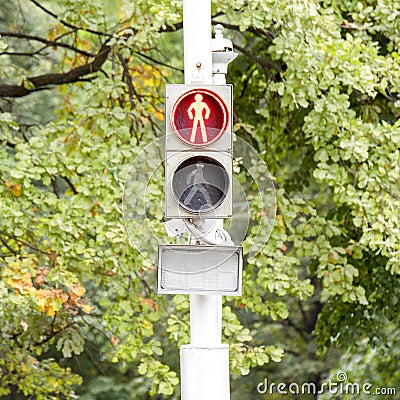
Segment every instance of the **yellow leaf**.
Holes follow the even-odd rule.
[[[87,304],[78,304],[78,305],[82,310],[84,312],[87,314],[90,314],[91,310],[95,309],[91,306]]]
[[[50,307],[46,307],[46,314],[49,316],[53,316],[55,315],[55,311],[53,307],[49,306]]]
[[[24,79],[23,82],[22,81],[24,87],[28,90],[34,90],[35,88],[35,86],[33,82],[28,79]]]
[[[78,284],[75,284],[70,288],[69,293],[72,300],[75,300],[81,297],[86,293],[86,289]]]
[[[154,113],[154,117],[161,121],[165,120],[164,119],[164,117],[163,113],[159,112],[160,111],[155,111]]]
[[[33,288],[32,275],[29,271],[20,279],[14,279],[12,278],[8,279],[7,283],[22,294],[26,294],[30,291],[28,290]]]
[[[21,184],[17,184],[12,187],[12,194],[16,197],[17,197],[21,196],[22,192],[22,186]]]
[[[53,294],[51,290],[42,289],[38,289],[37,291],[36,289],[35,295],[38,299],[43,300],[41,299],[47,300],[45,299],[49,298],[53,297]],[[38,303],[39,305],[39,302]]]
[[[143,326],[146,330],[150,330],[152,329],[152,325],[149,321],[145,320],[144,322],[143,320]]]
[[[67,294],[63,292],[61,293],[60,293],[59,297],[61,301],[63,304],[67,302],[69,298]]]
[[[22,364],[20,364],[22,372],[26,373],[29,369],[26,363],[22,362],[20,363]]]
[[[38,300],[37,303],[39,310],[40,311],[44,311],[46,304],[47,300],[46,298],[42,298]]]

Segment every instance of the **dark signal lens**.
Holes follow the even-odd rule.
[[[182,208],[194,213],[206,213],[215,209],[222,203],[226,196],[229,185],[229,175],[223,166],[217,161],[211,158],[203,156],[196,156],[183,161],[177,168],[174,173],[172,181],[172,192]]]

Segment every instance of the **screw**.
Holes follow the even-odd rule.
[[[201,67],[201,62],[197,62],[196,65],[196,66],[199,70]]]

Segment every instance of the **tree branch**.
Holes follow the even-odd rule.
[[[67,72],[63,73],[50,73],[28,78],[19,85],[7,84],[0,85],[0,98],[16,98],[23,97],[37,91],[50,89],[56,85],[68,84],[84,81],[92,78],[83,78],[86,76],[98,72],[107,58],[111,45],[103,44],[98,54],[94,55],[68,44],[59,42],[58,41],[63,35],[53,41],[36,36],[23,33],[5,32],[1,32],[0,35],[7,37],[11,37],[37,41],[43,43],[47,46],[57,46],[62,47],[83,55],[87,57],[94,58],[93,62],[74,68]],[[77,27],[63,20],[36,0],[30,0],[33,4],[65,26],[76,32],[80,30],[111,39],[112,35],[94,30]],[[182,28],[182,22],[173,25],[161,28],[159,32],[171,32]],[[161,65],[174,69],[173,67],[151,58],[142,54],[141,56]],[[16,52],[12,55],[19,55]]]
[[[264,31],[250,26],[245,30],[252,33],[259,37],[268,37],[269,39],[273,39],[275,38],[275,34],[273,32],[269,31]],[[233,30],[240,32],[242,32],[239,26],[231,24],[224,22],[212,21],[212,25],[220,24],[224,26],[225,28]]]
[[[48,336],[38,342],[33,342],[35,346],[40,346],[50,341],[51,339],[64,332],[73,326],[78,322],[74,321],[65,326],[65,327],[55,331],[53,330],[54,326],[51,327],[51,332],[49,332]]]
[[[138,56],[150,61],[156,64],[178,71],[182,73],[184,72],[183,69],[175,67],[166,63],[157,60],[151,57],[141,53],[136,53]]]
[[[3,244],[10,252],[10,253],[14,254],[18,254],[18,252],[11,248],[8,244],[3,238],[4,237],[0,236],[0,240]]]
[[[274,62],[270,62],[266,61],[259,57],[254,55],[254,54],[242,47],[236,44],[234,44],[234,48],[241,52],[243,54],[248,57],[262,66],[264,70],[268,71],[272,68],[277,72],[283,72],[281,67],[278,63]]]
[[[96,35],[103,36],[111,37],[111,35],[104,33],[106,32],[101,32],[89,29],[80,28],[73,25],[59,18],[57,15],[46,8],[37,1],[35,0],[29,0],[47,14],[54,18],[58,21],[63,25],[69,28],[76,30],[82,30]]]
[[[92,62],[73,69],[65,73],[55,74],[47,74],[33,77],[26,80],[33,85],[32,89],[28,88],[23,83],[20,85],[0,85],[0,97],[22,97],[38,90],[47,89],[54,85],[59,85],[73,83],[80,81],[85,76],[95,73],[100,70],[106,59],[111,48],[108,44],[104,44]]]
[[[49,46],[55,46],[65,48],[88,57],[93,57],[93,54],[91,54],[74,46],[64,43],[56,41],[60,38],[53,41],[40,37],[26,34],[22,33],[6,32],[0,31],[0,37],[10,37],[14,38],[30,40],[35,41],[46,44],[47,46],[40,49],[40,51]]]
[[[75,196],[76,195],[78,194],[78,192],[72,182],[69,178],[65,176],[61,176],[61,178],[65,180],[68,185],[71,189]]]
[[[131,109],[132,111],[134,108],[134,104],[133,97],[138,95],[137,94],[133,84],[131,75],[130,75],[128,66],[126,61],[122,56],[121,54],[118,54],[118,57],[123,67],[123,72],[126,82],[128,86],[130,103]]]
[[[52,253],[49,253],[38,248],[24,241],[13,235],[9,235],[9,234],[3,231],[0,231],[0,235],[4,235],[18,243],[29,248],[33,250],[41,253],[50,257],[52,257]]]

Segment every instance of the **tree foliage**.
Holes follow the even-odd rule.
[[[71,398],[78,389],[82,399],[178,396],[178,374],[177,345],[189,342],[188,301],[187,296],[161,297],[155,295],[155,267],[146,253],[153,239],[145,235],[138,219],[134,240],[143,244],[141,251],[129,245],[123,218],[124,184],[133,160],[149,143],[163,135],[163,84],[182,82],[182,2],[173,1],[52,1],[23,0],[5,2],[0,13],[0,278],[0,395],[6,398]],[[333,368],[354,368],[338,358],[360,360],[353,376],[367,379],[369,368],[378,368],[376,383],[398,385],[398,356],[393,350],[398,332],[400,253],[399,215],[400,177],[400,124],[399,1],[354,1],[231,0],[213,3],[213,24],[222,23],[240,56],[231,66],[227,81],[234,84],[235,133],[256,148],[266,162],[275,181],[276,221],[267,244],[258,254],[246,256],[243,297],[225,300],[223,336],[230,346],[233,398],[251,396],[266,373],[276,381],[321,383]],[[248,192],[252,223],[243,246],[249,251],[254,241],[268,237],[268,231],[255,232],[269,212]],[[161,205],[163,182],[156,173],[148,192],[153,230],[163,236]],[[237,180],[246,181],[244,171]]]

